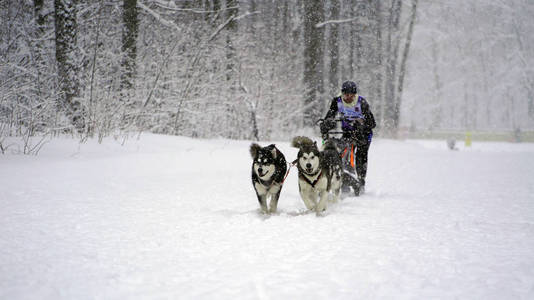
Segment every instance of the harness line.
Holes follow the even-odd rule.
[[[305,176],[303,175],[301,175],[298,177],[302,179],[312,186],[312,188],[315,188],[315,186],[319,180],[322,176],[322,169],[319,173],[318,177],[312,182]]]
[[[297,161],[295,160],[294,162],[290,163],[288,163],[289,167],[281,183],[282,184],[284,183],[290,172],[291,168],[295,165],[296,165]]]

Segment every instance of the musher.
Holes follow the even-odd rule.
[[[357,147],[354,164],[356,165],[357,183],[354,191],[357,196],[364,192],[368,161],[368,153],[373,134],[372,129],[376,127],[376,123],[368,103],[363,97],[358,95],[358,89],[356,83],[351,81],[347,81],[342,84],[341,91],[341,95],[333,98],[329,109],[320,128],[322,134],[326,133],[330,130],[336,127],[335,117],[339,114],[341,120],[342,136],[342,140],[346,141],[347,149],[350,149],[350,145],[353,144]],[[344,169],[354,172],[354,166]],[[343,192],[348,192],[347,187],[345,187]],[[349,165],[351,160],[346,160]]]

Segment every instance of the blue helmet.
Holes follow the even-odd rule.
[[[342,86],[341,90],[343,94],[357,94],[357,86],[355,82],[349,81],[345,81],[342,85]]]

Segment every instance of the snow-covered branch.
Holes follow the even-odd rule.
[[[235,6],[222,8],[219,10],[209,10],[190,8],[179,8],[174,6],[174,2],[164,3],[160,1],[155,1],[154,4],[161,8],[171,11],[180,12],[189,12],[197,14],[206,14],[219,12],[227,10],[231,10],[239,8],[239,6]]]
[[[168,27],[170,27],[179,31],[183,30],[175,23],[167,20],[158,13],[148,7],[140,1],[138,1],[137,5],[142,9],[151,15],[162,24]]]
[[[348,19],[333,20],[329,20],[324,22],[318,23],[314,26],[317,28],[320,28],[326,25],[333,24],[339,24],[351,22],[357,20],[357,17]]]

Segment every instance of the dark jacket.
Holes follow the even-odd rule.
[[[376,123],[373,114],[367,101],[362,97],[360,97],[361,104],[361,108],[364,119],[363,120],[363,125],[356,123],[355,130],[351,132],[344,131],[343,137],[353,137],[362,142],[366,140],[370,141],[372,134],[372,129],[376,127]],[[338,101],[340,96],[333,98],[329,109],[324,119],[329,119],[334,120],[338,112]],[[344,116],[340,116],[341,119]],[[358,101],[358,99],[355,100]]]

